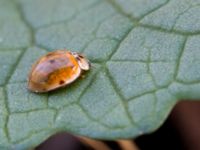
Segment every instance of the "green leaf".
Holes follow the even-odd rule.
[[[88,136],[94,138],[111,139],[135,137],[155,130],[161,125],[177,101],[183,99],[200,99],[200,93],[200,0],[188,0],[125,0],[45,0],[0,0],[0,119],[0,149],[26,149],[36,146],[53,134],[62,131],[67,131],[75,134]],[[44,54],[55,49],[65,49],[82,53],[87,56],[92,63],[91,71],[85,74],[85,78],[79,80],[65,88],[46,94],[36,94],[29,92],[26,88],[26,82],[29,70],[33,62]]]

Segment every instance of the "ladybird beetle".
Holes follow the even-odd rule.
[[[81,74],[84,71],[86,71],[90,69],[90,62],[82,55],[78,53],[65,50],[57,50],[53,52],[50,52],[38,59],[34,65],[33,65],[29,75],[28,82],[28,88],[30,91],[37,92],[47,92],[58,88],[63,87],[71,83],[77,79]]]

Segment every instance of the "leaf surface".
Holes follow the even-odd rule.
[[[130,138],[153,131],[161,125],[177,101],[183,99],[200,99],[200,93],[200,6],[200,0],[153,0],[149,1],[145,0],[83,0],[34,0],[0,0],[0,119],[0,149],[25,149],[36,146],[53,134],[62,131],[67,131],[75,134],[104,139]],[[45,94],[36,94],[29,92],[26,88],[27,76],[33,62],[41,56],[50,51],[64,48],[83,53],[92,63],[91,71],[86,74],[84,79],[80,79],[66,88]]]

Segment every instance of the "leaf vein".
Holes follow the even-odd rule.
[[[79,15],[86,10],[89,10],[91,7],[91,9],[96,6],[100,5],[102,2],[101,0],[98,1],[92,4],[87,7],[82,11],[80,11],[76,13],[69,18],[65,20],[59,21],[57,21],[53,23],[43,25],[36,28],[36,30],[50,27],[50,26],[59,25],[57,24],[67,23],[73,20],[75,19],[73,18],[75,18]]]
[[[200,31],[194,32],[185,31],[177,30],[174,29],[174,30],[167,29],[160,26],[152,25],[150,25],[142,23],[138,23],[138,26],[149,29],[165,33],[171,33],[179,35],[188,36],[199,35],[200,33]]]
[[[116,0],[105,0],[112,5],[114,9],[115,8],[117,11],[118,12],[122,15],[130,19],[134,22],[137,22],[139,20],[137,19],[131,15],[125,12],[120,6],[121,5],[119,5],[114,1]]]
[[[77,104],[81,109],[87,117],[88,119],[94,122],[96,122],[102,126],[108,129],[113,129],[111,127],[103,123],[98,119],[96,119],[90,115],[90,114],[81,104],[80,102],[79,104]]]
[[[7,113],[5,121],[4,129],[6,137],[8,140],[8,142],[11,142],[11,140],[8,129],[8,123],[10,111],[8,106],[8,102],[7,98],[8,100],[7,96],[8,98],[7,91],[4,86],[3,90],[5,98],[5,102],[4,100],[5,104],[5,107],[7,111]]]
[[[17,2],[13,0],[12,1],[15,5],[20,15],[21,19],[24,23],[29,29],[31,36],[31,45],[34,45],[35,42],[34,38],[35,40],[34,35],[34,30],[32,26],[28,21],[24,15],[25,14],[21,11],[22,9],[21,5]]]
[[[138,126],[134,120],[133,120],[129,111],[128,110],[128,104],[123,95],[121,91],[118,89],[116,84],[113,78],[109,72],[108,68],[105,66],[105,71],[108,78],[112,86],[115,91],[116,94],[118,95],[122,105],[126,114],[126,115],[128,118],[130,122],[133,126],[137,126],[135,127],[138,128],[139,131],[139,124]]]
[[[8,84],[12,76],[16,69],[16,68],[20,62],[20,61],[24,54],[26,50],[24,49],[23,49],[17,59],[15,63],[10,70],[7,77],[6,77],[5,81],[4,86]]]
[[[121,44],[127,37],[133,29],[134,28],[130,28],[119,42],[114,51],[111,52],[113,53],[111,53],[106,61],[106,62],[110,60],[112,57],[117,51],[121,45]]]
[[[167,1],[163,3],[153,9],[145,14],[138,19],[141,20],[147,16],[153,13],[167,5],[170,1],[171,0],[165,0]]]
[[[184,52],[187,42],[188,37],[187,36],[184,40],[181,48],[180,51],[177,61],[177,64],[175,68],[174,79],[175,80],[177,78],[180,66],[182,55],[183,57]]]

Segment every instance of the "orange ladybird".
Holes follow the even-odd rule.
[[[77,79],[81,74],[84,71],[86,71],[90,69],[90,64],[88,60],[85,57],[78,53],[64,50],[57,50],[53,52],[50,52],[44,56],[41,57],[33,66],[30,72],[28,80],[28,88],[30,91],[37,92],[47,92],[58,88],[63,87],[71,83]]]

